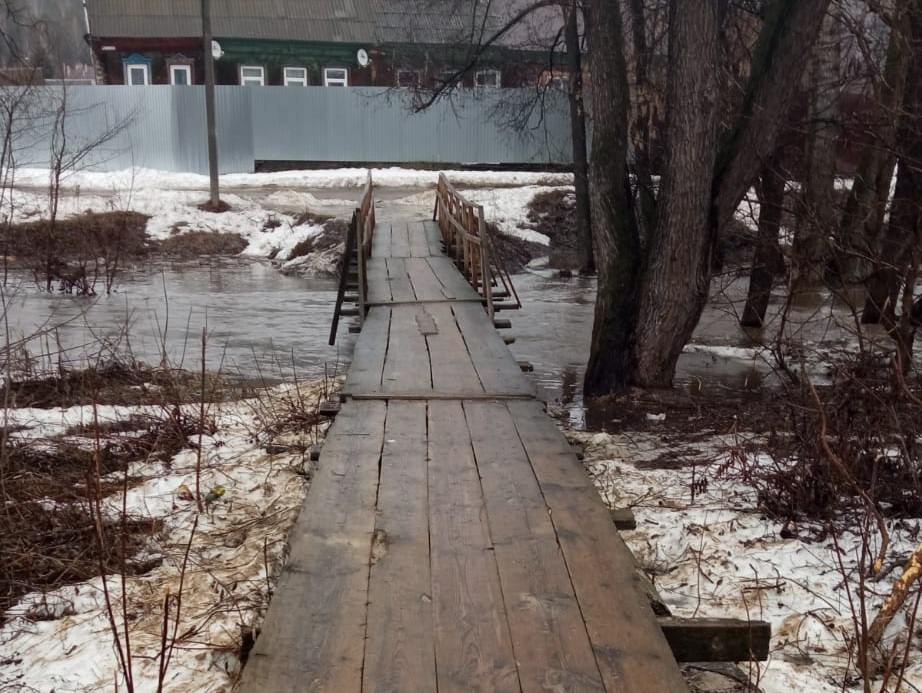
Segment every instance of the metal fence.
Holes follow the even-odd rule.
[[[216,88],[217,126],[220,172],[252,172],[257,162],[342,162],[372,164],[390,163],[559,165],[571,162],[567,101],[561,94],[547,94],[539,100],[533,90],[464,90],[418,114],[413,111],[414,93],[390,89],[351,89],[220,86]],[[6,89],[0,96],[0,116],[13,114],[16,165],[48,168],[52,151],[65,152],[65,159],[77,157],[81,168],[106,171],[136,166],[161,170],[208,173],[203,88],[174,86],[87,86],[70,88]],[[15,109],[10,106],[18,97],[21,101]]]

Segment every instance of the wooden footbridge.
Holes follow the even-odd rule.
[[[337,318],[346,302],[354,302],[361,329],[343,391],[342,406],[328,434],[305,505],[292,532],[290,552],[262,629],[242,676],[243,693],[295,691],[426,693],[566,691],[670,692],[687,690],[661,622],[653,613],[633,559],[570,446],[546,414],[494,324],[498,310],[518,303],[510,282],[491,256],[479,208],[465,202],[441,179],[434,222],[375,223],[371,184],[357,210],[348,247],[355,294],[344,279],[337,304]],[[749,625],[740,640],[748,659],[752,637]]]

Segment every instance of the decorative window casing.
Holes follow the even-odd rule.
[[[240,84],[244,86],[265,86],[265,68],[262,66],[248,65],[241,65],[239,69]]]
[[[124,84],[131,86],[146,86],[151,84],[151,59],[137,54],[133,54],[123,60]]]
[[[185,63],[170,63],[169,69],[170,84],[180,86],[188,86],[193,84],[193,78],[192,65]]]
[[[304,67],[284,67],[283,72],[283,84],[286,86],[308,86],[308,70]]]
[[[396,84],[398,87],[411,88],[416,88],[420,87],[421,77],[419,70],[400,69],[396,73]]]
[[[483,70],[475,72],[474,79],[475,87],[482,88],[501,88],[501,74],[499,70]]]
[[[539,78],[539,85],[549,90],[567,92],[569,91],[570,76],[568,72],[560,70],[545,70]]]
[[[324,86],[331,87],[348,87],[348,70],[344,68],[324,68],[323,74],[324,82]]]

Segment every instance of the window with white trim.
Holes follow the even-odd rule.
[[[240,84],[244,86],[263,86],[265,83],[265,70],[263,66],[240,65]]]
[[[192,84],[192,66],[188,64],[172,64],[169,66],[170,84],[181,86],[187,86]]]
[[[286,86],[308,86],[308,75],[307,68],[303,67],[284,67],[283,72],[283,84]]]
[[[474,78],[474,83],[476,87],[483,88],[499,88],[501,85],[501,73],[497,70],[483,70],[475,73]]]
[[[146,86],[151,84],[151,60],[142,56],[137,54],[133,54],[123,60],[124,81],[126,85],[135,86]]]
[[[344,68],[324,68],[324,86],[331,87],[348,87],[348,71]]]
[[[416,70],[402,69],[396,71],[396,82],[398,87],[417,88],[420,86],[420,72]]]

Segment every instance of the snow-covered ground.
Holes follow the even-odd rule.
[[[114,615],[122,649],[129,652],[135,691],[157,691],[160,674],[165,609],[169,611],[167,639],[170,643],[163,691],[229,691],[240,666],[238,655],[242,632],[258,625],[286,550],[285,539],[306,494],[310,469],[306,450],[315,440],[292,433],[272,454],[266,453],[265,419],[276,408],[283,410],[294,401],[319,402],[322,382],[295,388],[289,385],[264,392],[259,399],[209,406],[205,417],[215,420],[218,431],[201,439],[201,461],[193,448],[182,451],[166,462],[151,461],[134,463],[128,473],[136,481],[125,495],[110,496],[102,508],[108,518],[148,518],[163,521],[163,530],[151,542],[149,558],[157,559],[160,565],[140,576],[107,576],[104,590],[103,578],[47,591],[28,594],[6,614],[8,620],[0,630],[0,691],[95,691],[124,689],[110,613]],[[22,409],[9,411],[9,425],[24,428],[13,440],[58,438],[75,425],[126,420],[144,408],[75,406],[64,409]],[[200,514],[193,499],[198,466],[201,495],[211,493],[215,499]],[[193,418],[199,414],[197,405],[187,412]]]
[[[845,690],[862,690],[849,654],[856,637],[855,614],[859,612],[857,570],[862,561],[862,537],[852,531],[815,541],[809,535],[822,535],[820,526],[783,531],[784,524],[759,512],[754,490],[740,481],[742,474],[731,455],[747,454],[738,436],[719,437],[674,451],[687,463],[678,469],[646,464],[674,447],[661,435],[650,433],[613,434],[570,431],[569,437],[585,447],[585,465],[607,504],[615,508],[633,507],[638,529],[622,533],[638,562],[653,579],[661,597],[676,617],[727,617],[770,621],[772,628],[771,658],[753,667],[754,681],[764,693],[832,693]],[[869,578],[865,593],[868,622],[873,619],[918,543],[922,520],[901,520],[889,523],[890,543],[881,575]],[[918,636],[910,645],[903,690],[922,690],[922,653]],[[913,598],[905,608],[887,630],[886,646],[905,642]],[[668,431],[666,417],[654,411],[647,416]],[[870,690],[894,690],[893,683],[884,689],[878,679]],[[707,475],[706,489],[699,486],[702,475]],[[750,461],[757,466],[766,461],[756,457]],[[899,644],[897,660],[901,660],[904,651]]]
[[[249,244],[242,255],[287,260],[297,243],[322,232],[322,224],[297,222],[303,211],[347,219],[367,179],[367,169],[349,169],[225,175],[220,177],[221,198],[232,210],[217,215],[197,208],[208,199],[209,181],[207,176],[138,169],[124,172],[104,173],[81,171],[65,176],[60,188],[58,216],[65,217],[89,211],[134,211],[150,216],[146,230],[151,238],[161,240],[176,234],[198,231],[240,234]],[[511,172],[446,171],[451,181],[475,202],[484,204],[486,217],[498,223],[503,232],[547,245],[547,237],[519,225],[523,210],[536,192],[571,183],[570,174]],[[16,171],[14,190],[5,190],[0,205],[14,222],[29,221],[49,216],[48,171],[27,169]],[[375,187],[407,192],[389,203],[417,210],[431,209],[439,172],[391,168],[371,170]]]
[[[649,469],[636,463],[659,454],[665,445],[661,436],[573,433],[587,448],[587,464],[605,499],[616,506],[633,506],[639,529],[626,535],[641,564],[656,574],[657,587],[676,615],[749,617],[773,622],[772,659],[755,667],[759,686],[766,692],[857,690],[846,647],[854,632],[848,595],[852,591],[858,538],[847,534],[839,539],[839,553],[829,539],[818,543],[781,536],[781,525],[757,513],[752,492],[736,480],[711,481],[706,492],[691,498],[691,469]],[[156,691],[164,603],[176,605],[182,563],[186,563],[180,624],[166,675],[166,691],[229,691],[238,665],[234,651],[242,629],[256,623],[271,588],[269,579],[284,558],[284,538],[307,489],[302,452],[266,453],[252,405],[245,402],[212,408],[219,432],[204,438],[201,486],[204,492],[223,487],[224,493],[200,515],[183,489],[194,486],[195,452],[184,450],[169,463],[144,463],[130,470],[143,481],[128,493],[128,511],[163,520],[165,529],[156,546],[164,561],[150,573],[126,580],[126,599],[136,691]],[[234,211],[213,215],[196,208],[207,198],[207,177],[140,170],[113,174],[78,173],[65,181],[61,214],[129,209],[151,215],[149,233],[159,238],[196,229],[240,234],[250,242],[246,253],[257,258],[285,252],[321,227],[293,223],[302,210],[341,214],[365,183],[366,170],[313,171],[223,176],[223,197]],[[0,631],[0,691],[92,691],[121,689],[118,659],[100,578],[81,584],[23,598]],[[507,232],[546,244],[522,223],[527,203],[538,191],[569,185],[569,176],[554,174],[451,172],[449,178]],[[10,423],[28,426],[18,436],[54,437],[78,421],[127,418],[130,408],[9,410]],[[431,207],[437,173],[386,169],[373,171],[376,186],[395,189],[387,202],[417,214]],[[46,172],[17,171],[12,211],[14,220],[35,219],[47,213]],[[920,521],[905,521],[895,528],[889,559],[903,559],[913,548]],[[922,657],[914,643],[904,690],[922,690]],[[871,615],[901,570],[898,566],[872,585]],[[110,575],[106,585],[120,615],[121,580]],[[890,632],[906,632],[906,620],[897,619]],[[272,217],[283,223],[265,232],[265,222]]]

